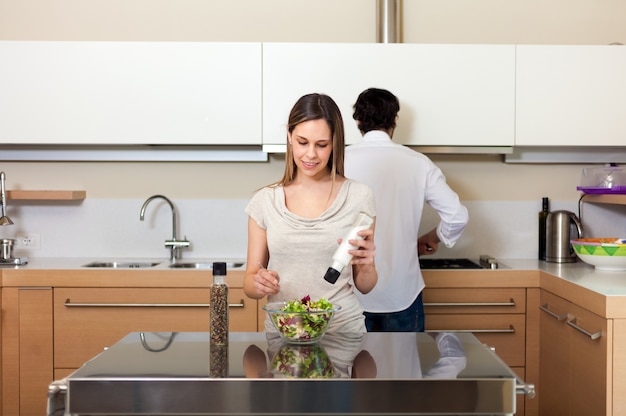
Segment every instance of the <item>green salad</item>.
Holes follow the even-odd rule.
[[[300,299],[287,302],[281,311],[285,313],[276,314],[272,314],[272,318],[279,331],[289,340],[303,342],[316,340],[323,334],[327,326],[335,311],[332,304],[327,299],[321,299],[317,301],[312,301],[308,295]]]
[[[323,298],[317,301],[312,301],[309,295],[307,295],[301,299],[287,302],[285,306],[282,310],[288,312],[304,312],[332,310],[333,306],[329,301]]]

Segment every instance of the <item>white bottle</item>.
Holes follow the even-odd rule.
[[[341,272],[346,265],[348,265],[352,258],[352,256],[348,251],[359,248],[349,244],[349,240],[364,239],[356,233],[370,228],[373,223],[373,218],[364,212],[360,212],[355,219],[352,227],[344,238],[332,257],[333,262],[331,267],[329,267],[324,277],[324,279],[330,283],[334,284],[337,280]]]

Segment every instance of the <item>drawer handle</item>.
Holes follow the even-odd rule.
[[[592,333],[577,325],[577,318],[575,317],[572,319],[567,321],[566,323],[573,328],[587,336],[592,340],[596,340],[600,338],[602,335],[602,331],[598,331],[594,333]]]
[[[560,314],[560,315],[548,309],[548,305],[547,303],[539,306],[539,309],[543,311],[549,315],[553,317],[559,321],[564,321],[567,317],[567,313]]]
[[[528,384],[524,383],[520,384],[520,380],[518,380],[516,386],[516,394],[522,395],[526,395],[531,399],[535,397],[536,393],[534,384]]]
[[[442,332],[463,333],[515,333],[515,330],[512,324],[506,329],[433,329],[427,328],[426,331],[429,332]]]
[[[174,307],[178,308],[195,307],[201,307],[210,308],[210,303],[197,304],[191,303],[143,303],[72,303],[68,298],[63,306],[68,307]],[[244,301],[242,298],[239,303],[229,303],[229,308],[244,308]]]
[[[432,307],[473,307],[496,306],[505,306],[512,307],[516,306],[515,301],[511,298],[509,302],[461,302],[457,303],[451,302],[437,302],[431,303],[427,302],[423,304],[426,307],[434,306]]]

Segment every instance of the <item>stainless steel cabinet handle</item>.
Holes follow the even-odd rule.
[[[66,405],[67,387],[67,383],[66,379],[53,381],[48,387],[47,402],[47,415],[54,415],[61,414],[65,413]]]
[[[522,394],[527,395],[530,399],[534,398],[536,394],[535,390],[535,386],[532,384],[516,384],[516,394]]]
[[[68,298],[63,306],[68,307],[174,307],[178,308],[195,307],[203,307],[207,308],[210,307],[210,303],[153,303],[155,304],[147,303],[72,303]],[[239,303],[228,303],[230,308],[244,308],[244,301],[242,298]]]
[[[512,324],[506,329],[435,329],[427,328],[426,331],[429,332],[445,332],[466,333],[515,333],[515,330]]]
[[[566,323],[573,328],[587,336],[592,340],[595,340],[599,339],[602,335],[602,331],[598,331],[594,333],[592,333],[577,325],[577,318],[575,317],[572,319],[567,321]]]
[[[531,399],[535,397],[536,393],[534,384],[527,383],[516,374],[515,373],[516,383],[516,394],[522,394],[526,395]]]
[[[567,317],[567,313],[560,314],[560,315],[548,309],[548,305],[547,303],[539,306],[539,309],[545,312],[559,321],[564,321]]]
[[[457,303],[451,302],[428,302],[424,303],[425,307],[472,307],[497,306],[504,306],[513,307],[516,305],[514,300],[511,298],[509,302],[461,302]]]

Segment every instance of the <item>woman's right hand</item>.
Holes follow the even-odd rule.
[[[277,271],[269,270],[261,266],[259,266],[258,272],[254,274],[254,286],[258,294],[263,296],[270,295],[275,295],[279,293],[280,289],[279,281],[280,279]]]

